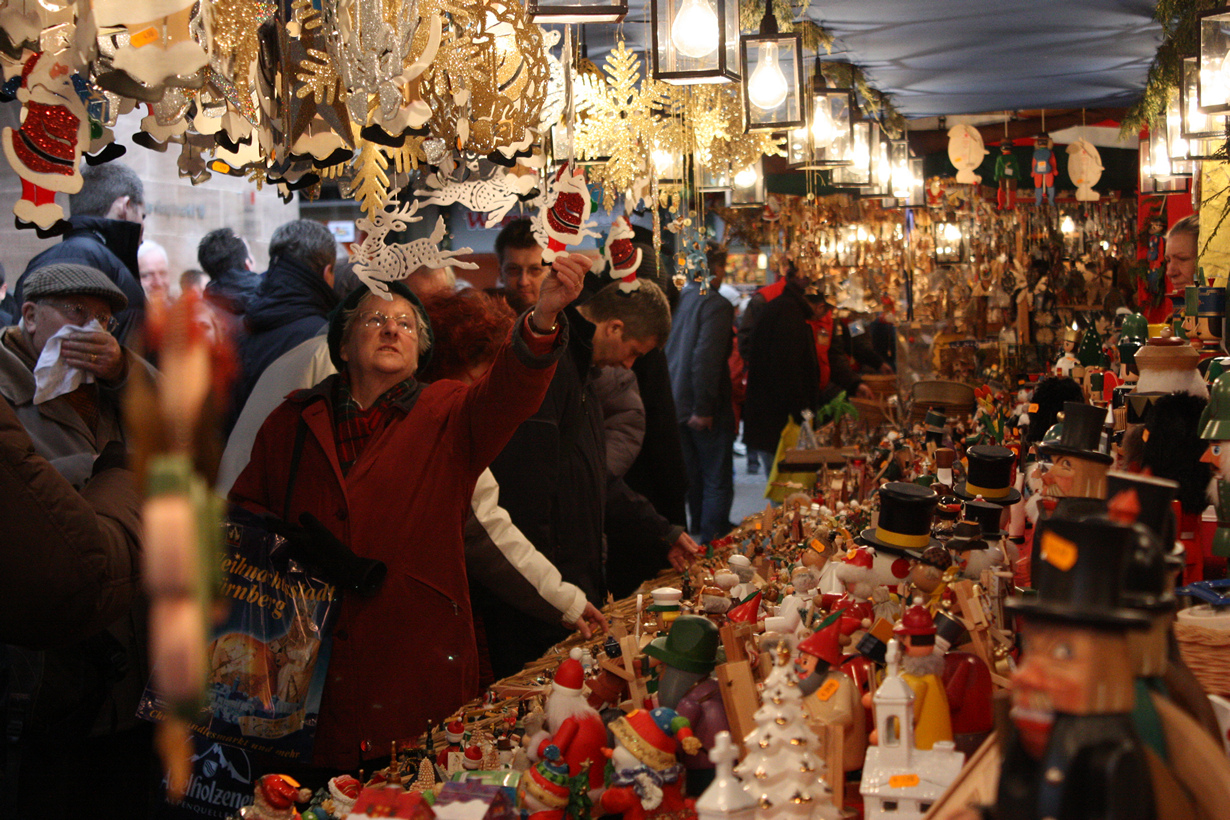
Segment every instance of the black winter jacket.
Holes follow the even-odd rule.
[[[101,271],[124,292],[129,301],[126,309],[115,315],[118,325],[114,334],[121,344],[126,344],[131,333],[143,325],[146,300],[137,272],[137,252],[141,239],[141,226],[136,223],[90,216],[73,216],[68,220],[72,226],[61,242],[36,255],[29,263],[15,289],[14,298],[18,316],[23,302],[22,283],[28,273],[51,264],[67,262],[88,265]]]
[[[295,260],[278,257],[273,260],[245,316],[246,336],[239,345],[240,373],[232,398],[231,414],[227,428],[228,434],[257,381],[267,366],[287,351],[319,333],[327,323],[329,313],[339,302],[338,297],[322,276]]]

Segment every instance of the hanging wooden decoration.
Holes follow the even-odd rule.
[[[1093,189],[1101,177],[1103,167],[1099,153],[1096,147],[1082,136],[1066,148],[1069,155],[1068,173],[1073,183],[1077,188],[1075,196],[1078,201],[1094,202],[1100,200],[1100,194]]]
[[[626,215],[621,215],[615,219],[603,247],[603,256],[608,266],[608,276],[620,282],[621,290],[628,291],[639,287],[639,280],[636,275],[642,261],[643,251],[633,243],[634,232]]]
[[[527,153],[535,140],[551,75],[543,43],[542,29],[529,22],[519,0],[485,0],[450,10],[440,50],[430,70],[422,78],[420,91],[434,113],[429,125],[434,136],[442,138],[453,148],[486,155],[505,164],[517,155]]]
[[[430,237],[399,244],[385,242],[389,233],[403,231],[411,223],[421,221],[422,217],[417,215],[420,203],[416,200],[408,204],[396,204],[391,208],[380,208],[371,218],[365,217],[356,220],[356,227],[367,234],[365,238],[352,252],[355,273],[372,292],[389,301],[393,298],[386,283],[405,279],[422,267],[437,268],[451,266],[466,269],[477,269],[477,264],[457,259],[459,255],[473,253],[469,247],[452,250],[443,250],[438,246],[446,234],[443,216],[439,217]]]
[[[948,155],[950,161],[957,170],[956,182],[970,184],[977,183],[980,179],[974,172],[979,167],[987,153],[980,132],[968,124],[958,124],[949,129]]]
[[[592,204],[584,173],[572,163],[564,163],[544,184],[544,191],[539,208],[531,218],[532,229],[537,242],[544,248],[543,259],[549,263],[568,247],[579,244],[585,237],[598,237],[598,233],[593,230],[594,222],[590,219]]]
[[[452,180],[440,173],[429,175],[426,180],[427,187],[416,191],[417,196],[424,197],[423,204],[444,206],[459,203],[473,212],[487,214],[485,227],[489,229],[498,227],[510,210],[519,202],[527,198],[537,185],[537,174],[514,174],[501,168],[487,179],[472,178],[464,180]]]
[[[73,80],[75,72],[69,62],[69,51],[55,53],[41,52],[29,57],[24,66],[16,96],[22,105],[23,117],[19,129],[4,128],[0,136],[6,158],[22,181],[22,196],[12,209],[19,221],[32,224],[43,231],[51,231],[63,218],[63,211],[53,198],[57,192],[72,194],[80,191],[83,181],[79,169],[80,155],[89,142],[89,120],[85,105],[75,87]]]
[[[207,64],[209,58],[202,46],[193,39],[190,29],[191,14],[197,0],[93,0],[92,7],[95,24],[100,27],[122,27],[126,32],[126,41],[112,55],[112,69],[124,72],[135,81],[151,88],[158,88],[174,78],[195,74]]]

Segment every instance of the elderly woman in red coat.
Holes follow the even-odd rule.
[[[478,693],[478,661],[463,555],[463,528],[476,478],[542,401],[567,338],[561,310],[578,296],[588,262],[579,256],[558,257],[534,309],[519,321],[488,372],[469,386],[447,379],[423,386],[413,377],[430,349],[431,329],[416,297],[399,282],[390,283],[391,302],[362,289],[351,294],[329,321],[329,352],[340,372],[311,389],[294,393],[268,417],[254,443],[251,461],[232,488],[231,499],[248,509],[296,523],[314,515],[330,534],[360,557],[384,562],[389,572],[373,597],[346,596],[337,621],[317,728],[313,766],[350,769],[359,764],[361,743],[382,751],[394,740],[412,739]]]

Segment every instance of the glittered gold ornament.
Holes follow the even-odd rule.
[[[664,136],[661,111],[672,104],[672,92],[669,87],[646,76],[642,80],[639,59],[621,39],[609,54],[603,69],[609,78],[605,81],[590,75],[582,76],[575,87],[578,118],[573,142],[578,159],[608,158],[604,164],[593,169],[594,180],[604,185],[604,207],[610,210],[616,196],[629,189],[639,177],[644,176],[655,141]],[[668,151],[671,146],[660,146]]]
[[[212,47],[210,64],[207,70],[207,79],[233,107],[252,123],[257,123],[258,111],[254,95],[254,66],[258,60],[260,48],[259,29],[265,21],[273,17],[277,10],[277,3],[270,0],[216,0],[201,6],[206,16],[206,28],[212,33]]]

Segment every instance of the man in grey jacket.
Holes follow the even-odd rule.
[[[726,249],[712,244],[708,251],[708,263],[712,278],[706,290],[699,281],[689,282],[682,292],[674,314],[671,334],[665,348],[689,481],[688,508],[691,531],[704,543],[721,536],[730,529],[729,516],[733,498],[733,447],[735,423],[731,394],[732,388],[729,365],[734,335],[734,306],[718,291],[725,273]]]

